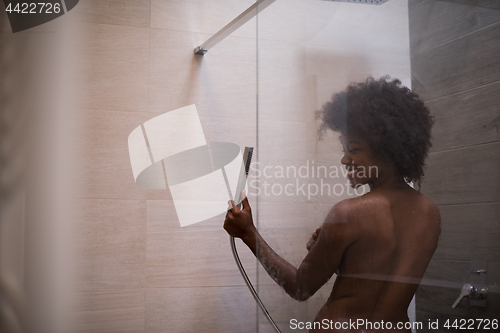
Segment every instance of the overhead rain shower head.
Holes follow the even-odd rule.
[[[363,4],[367,4],[380,5],[390,0],[322,0],[325,1],[342,2],[346,2]]]

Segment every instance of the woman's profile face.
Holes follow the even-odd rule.
[[[341,135],[340,140],[342,144],[344,154],[340,162],[347,167],[348,172],[347,175],[352,187],[356,187],[361,185],[374,183],[379,177],[384,168],[384,163],[374,153],[366,141],[358,136],[352,135]]]

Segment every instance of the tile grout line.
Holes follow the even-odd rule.
[[[471,260],[467,260],[451,259],[436,259],[434,258],[431,260],[438,261],[455,262],[465,263],[470,262],[471,262]]]
[[[116,112],[125,112],[143,114],[147,114],[147,111],[126,110],[108,109],[100,108],[96,108],[81,107],[76,109],[93,111],[97,111]]]
[[[185,30],[168,29],[152,27],[138,26],[119,24],[102,23],[90,22],[83,22],[92,24],[109,26],[126,27],[148,29],[149,31],[153,30],[170,31],[176,32],[197,34],[214,35],[210,33]],[[351,49],[341,48],[327,47],[321,44],[312,44],[307,42],[286,40],[274,39],[261,38],[262,41],[275,42],[282,43],[293,44],[297,46],[314,46],[322,48],[326,48],[336,50],[350,50],[357,51],[366,52],[366,50],[360,49]],[[399,55],[403,56],[410,55],[405,53],[395,52],[370,51],[370,52],[380,54],[384,54]],[[253,37],[237,36],[228,36],[228,38],[254,39]]]
[[[242,287],[248,290],[246,284],[242,283],[237,285],[213,285],[199,286],[201,285],[195,286],[180,286],[158,287],[151,287],[151,289],[181,289],[204,288],[238,288]],[[130,287],[117,287],[105,288],[107,287],[101,288],[76,288],[75,290],[78,292],[106,291],[129,291],[145,289],[146,288],[140,287],[129,286]],[[276,289],[280,287],[275,284],[268,283],[270,284],[263,284],[263,286],[270,287],[276,286]]]
[[[435,101],[452,96],[458,95],[464,93],[470,92],[476,90],[488,87],[488,86],[493,85],[500,83],[500,80],[496,80],[496,81],[481,85],[475,87],[460,91],[451,93],[446,95],[441,96],[428,100],[424,101],[424,103],[434,102]]]
[[[151,164],[154,164],[155,162],[153,157],[151,148],[147,137],[145,129],[144,124],[139,125],[141,126],[142,131],[144,138],[148,151],[151,162]]]
[[[453,151],[475,147],[487,145],[491,144],[500,143],[500,141],[496,140],[497,141],[493,141],[475,144],[467,146],[459,147],[455,148],[451,148],[437,151],[429,152],[429,155],[446,152]]]
[[[147,199],[146,200],[146,220],[144,224],[144,230],[145,234],[144,243],[144,302],[144,331],[146,331],[147,325],[147,262],[147,239],[148,235],[147,228],[148,214],[147,203]],[[147,90],[146,113],[146,118],[148,118],[149,111],[150,89],[150,75],[151,53],[151,15],[152,5],[150,0],[149,3],[149,13],[148,36],[148,71]],[[163,160],[161,162],[165,181],[165,185],[168,186],[166,176],[165,170],[165,166]],[[147,190],[146,191],[146,198],[147,198]],[[146,134],[144,130],[144,135]],[[149,148],[149,142],[148,145]]]
[[[472,205],[477,205],[492,204],[496,204],[500,203],[500,201],[484,201],[480,202],[476,202],[458,203],[441,204],[437,204],[437,206],[446,207],[453,206]]]
[[[498,21],[493,23],[475,30],[460,36],[454,38],[442,43],[431,47],[427,49],[422,50],[415,53],[410,52],[410,57],[417,56],[445,45],[455,41],[469,36],[483,30],[491,27],[495,25],[500,25],[500,21]]]

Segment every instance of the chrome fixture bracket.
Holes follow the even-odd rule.
[[[211,37],[205,42],[199,46],[194,49],[194,53],[200,55],[204,55],[210,49],[243,25],[258,14],[261,11],[266,8],[276,0],[258,0],[241,14],[220,30]]]

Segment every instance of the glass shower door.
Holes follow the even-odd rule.
[[[368,191],[367,185],[355,190],[350,187],[345,168],[340,162],[343,154],[338,135],[330,131],[319,141],[318,136],[319,122],[314,115],[334,93],[342,91],[352,81],[364,81],[370,75],[376,78],[386,75],[398,78],[408,87],[411,83],[408,23],[408,3],[404,1],[389,1],[381,5],[325,1],[302,1],[284,0],[277,1],[258,15],[258,40],[257,55],[258,71],[257,156],[249,182],[250,199],[259,231],[277,253],[297,267],[307,253],[306,244],[314,231],[321,225],[333,205],[344,199],[361,195]],[[305,322],[312,322],[320,309],[327,301],[335,280],[335,275],[313,296],[305,302],[298,302],[289,297],[269,276],[262,267],[257,266],[258,292],[282,332],[305,331]],[[265,317],[259,312],[259,332],[273,332]]]

